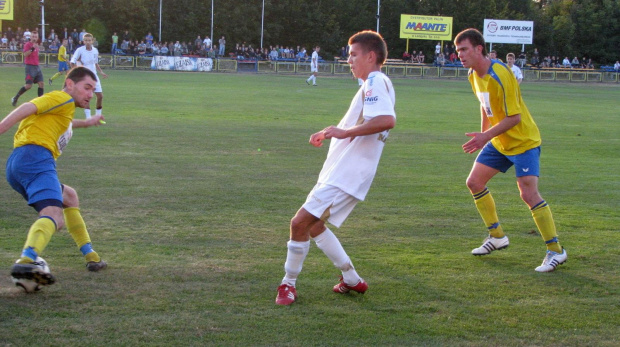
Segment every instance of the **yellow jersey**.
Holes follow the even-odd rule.
[[[17,148],[26,145],[32,144],[41,146],[47,149],[52,153],[54,158],[58,158],[68,143],[72,135],[72,122],[75,111],[75,105],[74,101],[70,95],[63,91],[54,91],[29,101],[37,107],[37,113],[26,118],[20,122],[18,129],[14,137],[14,147]]]
[[[67,60],[66,47],[63,45],[61,45],[58,51],[58,61],[62,62],[66,62]]]
[[[489,70],[483,77],[479,77],[474,71],[470,69],[469,78],[473,90],[486,114],[487,118],[493,127],[505,118],[519,114],[521,115],[521,122],[503,133],[495,137],[491,141],[495,148],[504,155],[515,155],[520,154],[530,149],[540,146],[541,140],[539,130],[527,108],[522,98],[519,86],[510,68],[496,60],[492,60]]]

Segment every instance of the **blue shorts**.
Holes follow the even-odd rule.
[[[64,71],[68,71],[69,69],[68,63],[65,61],[59,61],[58,64],[58,71],[60,72]]]
[[[540,156],[541,150],[540,146],[536,147],[518,155],[505,155],[501,153],[493,146],[491,142],[488,142],[476,158],[476,162],[480,163],[505,173],[510,167],[515,166],[516,177],[529,176],[535,176],[539,177],[540,171]]]
[[[62,207],[62,188],[57,175],[56,166],[56,162],[51,152],[47,149],[41,146],[35,145],[26,145],[15,149],[7,160],[6,167],[6,177],[9,185],[26,199],[29,205],[34,207],[38,211],[47,206],[55,206]]]

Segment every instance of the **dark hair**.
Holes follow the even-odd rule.
[[[87,68],[82,66],[78,66],[70,70],[67,75],[66,79],[70,79],[71,80],[75,83],[77,83],[83,80],[87,76],[91,77],[94,81],[97,81],[97,76],[92,71]]]
[[[379,33],[370,30],[366,30],[357,33],[350,37],[348,42],[349,46],[356,44],[360,44],[364,52],[368,52],[372,51],[375,52],[377,58],[376,63],[382,65],[385,61],[387,57],[387,46],[383,38]]]
[[[458,44],[465,40],[469,40],[473,47],[480,46],[483,48],[482,53],[486,57],[487,53],[484,37],[477,29],[472,28],[468,28],[460,32],[455,38],[455,44]]]

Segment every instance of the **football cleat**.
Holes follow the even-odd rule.
[[[11,98],[11,104],[14,108],[15,107],[17,103],[17,99],[18,98],[15,97]]]
[[[102,259],[98,262],[88,262],[86,265],[87,269],[92,272],[97,272],[106,268],[107,267],[107,263]]]
[[[275,302],[278,305],[289,305],[296,301],[297,296],[295,287],[285,284],[281,284],[277,290],[277,296]]]
[[[368,285],[364,280],[360,278],[360,280],[356,285],[352,286],[349,285],[345,283],[342,276],[340,278],[340,282],[333,287],[333,291],[337,293],[345,294],[351,292],[349,291],[354,291],[363,294],[367,291],[368,287]]]
[[[478,248],[473,249],[471,253],[476,256],[486,255],[496,250],[501,250],[507,248],[509,245],[509,240],[507,236],[500,238],[495,238],[489,235],[484,241],[482,245]]]
[[[567,252],[562,247],[562,253],[558,253],[550,250],[548,250],[544,259],[541,265],[535,268],[535,271],[540,272],[551,272],[555,270],[557,266],[562,264],[566,262],[567,258]]]
[[[36,261],[31,263],[21,264],[23,263],[16,263],[12,266],[11,271],[11,276],[16,280],[31,280],[35,282],[40,285],[51,285],[55,283],[55,277],[51,273],[48,266],[46,261],[42,257],[37,257]]]
[[[51,78],[49,78],[48,81],[49,85],[51,86],[53,82]]]

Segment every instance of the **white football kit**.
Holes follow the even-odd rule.
[[[97,74],[96,64],[98,64],[98,57],[99,53],[97,48],[91,46],[91,50],[87,50],[85,46],[81,46],[76,50],[71,59],[71,64],[78,64],[78,60],[82,65],[90,70],[94,73],[97,78],[97,84],[94,92],[102,92],[102,88],[100,82],[100,80]]]
[[[340,139],[332,138],[327,157],[319,176],[318,183],[334,186],[359,200],[364,200],[374,178],[376,171],[389,130],[379,133],[351,138]],[[351,102],[349,109],[339,124],[338,128],[347,129],[372,119],[377,116],[386,115],[396,117],[395,110],[395,93],[390,79],[381,72],[375,71],[370,74]]]
[[[311,72],[318,72],[318,54],[315,50],[312,54],[311,61]]]
[[[514,65],[511,68],[512,71],[514,75],[517,80],[518,81],[523,79],[522,71],[521,70],[518,66]]]

